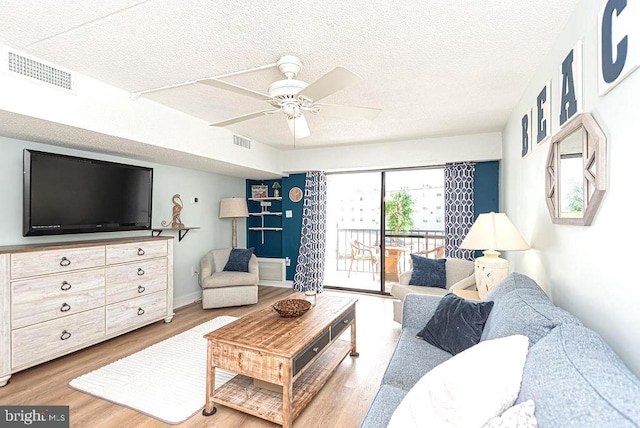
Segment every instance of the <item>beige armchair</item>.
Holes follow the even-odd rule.
[[[407,294],[414,293],[421,294],[444,295],[455,289],[465,289],[474,288],[475,284],[474,271],[474,262],[466,260],[453,258],[448,258],[445,265],[446,277],[446,288],[410,285],[409,284],[411,278],[412,270],[410,270],[401,274],[398,283],[392,286],[390,293],[395,299],[393,303],[394,321],[402,323],[402,306],[404,298]]]
[[[251,255],[248,272],[223,271],[232,249],[228,248],[211,250],[200,260],[200,271],[199,282],[203,290],[202,299],[202,307],[206,309],[255,304],[258,300],[258,290],[259,270],[257,256]]]

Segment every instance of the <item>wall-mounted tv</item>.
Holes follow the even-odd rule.
[[[52,235],[79,233],[147,230],[151,229],[153,169],[144,167],[25,149],[23,157],[23,236]]]

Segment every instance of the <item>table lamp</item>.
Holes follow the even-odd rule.
[[[237,248],[237,218],[245,218],[249,216],[246,201],[244,198],[232,197],[234,198],[225,198],[220,200],[220,218],[232,218],[232,248]]]
[[[516,228],[504,213],[497,213],[491,212],[479,215],[460,246],[461,249],[478,250],[483,250],[483,257],[475,258],[475,279],[479,297],[483,300],[493,288],[508,275],[508,261],[500,257],[500,251],[526,250],[530,248]]]

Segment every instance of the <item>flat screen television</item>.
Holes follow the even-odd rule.
[[[55,235],[80,233],[146,230],[151,230],[153,169],[144,167],[71,156],[25,149],[23,153],[23,236]]]

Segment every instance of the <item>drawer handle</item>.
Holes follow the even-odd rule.
[[[140,276],[144,275],[145,271],[141,268],[138,268],[137,275]]]
[[[348,321],[350,320],[346,319],[342,321],[343,324],[347,324],[350,322]]]
[[[60,309],[61,312],[66,312],[70,310],[71,309],[70,305],[66,304],[68,303],[63,303],[63,304]]]
[[[138,248],[137,253],[137,254],[141,256],[145,254],[145,252],[142,248]]]
[[[142,293],[147,289],[143,286],[139,285],[138,288],[138,293]]]
[[[137,314],[139,315],[143,315],[145,313],[144,309],[140,308],[138,308]]]
[[[71,261],[65,257],[62,257],[62,258],[59,264],[64,267],[69,266],[71,263]]]
[[[63,281],[61,286],[61,290],[66,291],[70,289],[71,288],[71,284],[66,281]]]
[[[319,347],[315,347],[311,350],[315,353],[317,353],[319,351]]]
[[[71,337],[71,333],[67,332],[69,331],[64,330],[61,335],[60,338],[62,340],[66,340],[70,338]]]

